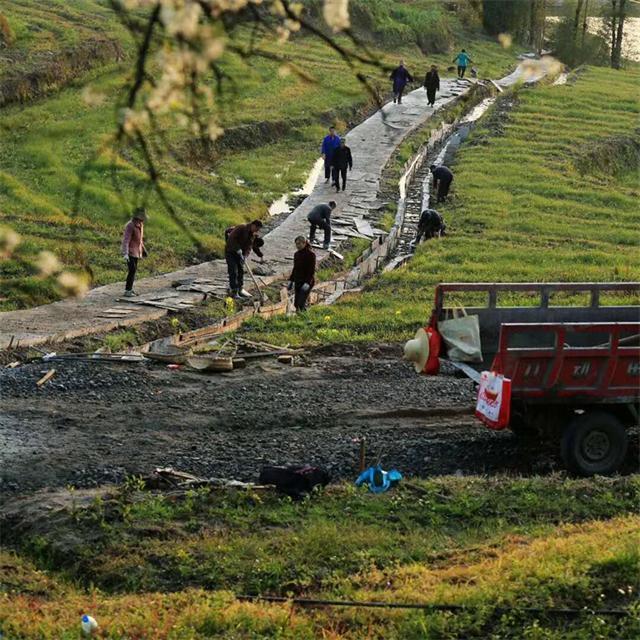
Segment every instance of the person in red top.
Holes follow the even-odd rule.
[[[229,285],[229,294],[236,298],[252,298],[251,294],[243,288],[245,260],[253,250],[262,260],[263,256],[261,249],[265,242],[257,235],[262,226],[261,220],[255,220],[250,223],[236,226],[225,231],[226,242],[225,247],[225,259],[228,267]]]
[[[133,284],[137,270],[138,262],[140,258],[146,257],[147,253],[144,244],[144,222],[147,218],[145,209],[141,207],[135,209],[132,219],[125,225],[121,248],[125,261],[128,266],[128,272],[127,276],[124,297],[130,297],[138,295],[133,289]]]
[[[315,283],[316,256],[312,249],[310,244],[303,235],[295,238],[295,243],[297,250],[294,255],[294,265],[289,279],[288,290],[295,290],[294,304],[297,311],[305,311],[307,300],[310,292]]]

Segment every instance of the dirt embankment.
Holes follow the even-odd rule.
[[[57,52],[43,52],[29,62],[29,70],[25,71],[19,64],[20,71],[10,72],[0,77],[0,107],[15,103],[24,103],[37,99],[61,89],[70,84],[92,69],[107,64],[124,60],[125,56],[122,46],[116,40],[102,38],[88,40],[76,46]]]
[[[264,464],[312,463],[327,468],[334,479],[355,479],[360,438],[367,438],[368,463],[380,459],[385,466],[397,468],[406,474],[424,476],[457,473],[543,473],[563,468],[555,445],[543,446],[520,442],[509,432],[492,432],[479,425],[471,415],[475,392],[471,381],[447,375],[420,378],[402,361],[400,345],[319,349],[293,368],[267,360],[243,370],[209,376],[152,364],[123,365],[83,362],[36,363],[11,370],[0,370],[0,495],[8,496],[47,487],[90,487],[121,480],[128,474],[146,474],[157,466],[170,466],[202,476],[255,480]],[[53,365],[58,371],[52,380],[38,390],[34,384]],[[627,468],[637,468],[637,443],[632,443]]]
[[[241,151],[250,150],[281,141],[288,136],[292,136],[305,127],[316,124],[334,125],[338,122],[344,123],[345,130],[349,130],[376,112],[388,97],[380,95],[341,109],[328,111],[303,117],[284,120],[264,120],[225,128],[224,132],[215,142],[199,139],[187,140],[175,150],[184,160],[196,166],[209,165],[217,161],[225,151]]]

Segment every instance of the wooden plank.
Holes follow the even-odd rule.
[[[200,356],[192,356],[186,358],[186,363],[192,368],[199,371],[229,371],[233,370],[233,362],[232,358],[215,358]]]
[[[44,376],[38,380],[36,384],[38,387],[42,387],[45,384],[55,375],[56,371],[55,369],[50,369]]]

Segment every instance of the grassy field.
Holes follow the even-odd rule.
[[[0,551],[0,630],[9,638],[67,639],[77,637],[80,614],[88,611],[100,621],[103,638],[195,639],[200,638],[400,638],[404,640],[434,638],[632,639],[639,632],[638,620],[586,614],[568,618],[528,613],[523,608],[625,608],[637,604],[639,557],[636,537],[640,520],[635,513],[640,489],[637,478],[574,480],[552,477],[544,479],[460,478],[405,482],[388,494],[376,496],[347,485],[338,485],[299,503],[254,491],[198,490],[176,498],[137,493],[133,482],[109,498],[95,499],[88,508],[76,506],[40,520],[33,533],[23,532],[19,546]],[[284,605],[246,604],[234,600],[233,594],[245,593],[352,600],[466,605],[471,609],[457,614],[367,609],[307,610]],[[493,613],[494,606],[513,611]]]
[[[267,340],[293,344],[344,341],[401,340],[427,321],[433,302],[433,285],[448,281],[620,281],[640,279],[637,148],[631,141],[640,111],[637,88],[640,77],[638,69],[615,73],[603,68],[586,68],[573,84],[517,91],[516,103],[504,122],[489,113],[456,156],[452,200],[442,210],[450,234],[442,240],[423,243],[408,266],[371,280],[362,294],[347,297],[330,309],[312,309],[306,316],[253,323],[253,330]],[[404,161],[425,134],[405,143],[398,156]]]
[[[71,87],[55,95],[27,105],[2,108],[2,153],[0,157],[0,226],[9,225],[23,237],[17,259],[0,262],[0,309],[20,308],[56,299],[60,294],[53,279],[43,279],[29,262],[42,250],[54,251],[67,267],[90,267],[95,285],[123,279],[123,268],[117,252],[121,230],[133,204],[142,197],[144,178],[135,157],[118,159],[118,175],[125,201],[120,200],[112,184],[111,159],[105,151],[89,164],[87,180],[77,215],[72,215],[73,199],[83,165],[116,129],[116,103],[126,79],[126,67],[113,64],[90,72]],[[227,148],[217,160],[201,164],[167,161],[162,166],[167,193],[181,218],[205,246],[204,256],[221,255],[224,227],[255,217],[265,217],[269,202],[302,184],[314,161],[327,123],[335,119],[341,132],[345,130],[344,119],[371,101],[342,60],[315,39],[298,38],[278,48],[279,53],[299,64],[313,79],[307,82],[294,74],[281,76],[278,62],[257,60],[249,67],[235,55],[227,54],[222,65],[235,82],[226,83],[224,93],[218,96],[218,114],[225,128],[267,121],[285,123],[285,132],[278,141],[262,144],[250,150]],[[81,0],[71,3],[55,2],[45,7],[33,0],[21,0],[4,11],[16,35],[14,52],[44,52],[69,45],[90,34],[122,38],[125,50],[131,49],[103,5],[95,0]],[[189,238],[172,221],[154,196],[150,198],[147,235],[151,256],[142,267],[142,275],[169,271],[202,258]],[[499,76],[513,64],[514,52],[476,34],[469,42],[457,26],[460,41],[473,50],[483,73]],[[395,63],[401,53],[419,76],[431,61],[448,64],[450,54],[425,57],[416,45],[407,44],[375,52],[388,64]],[[104,96],[103,104],[88,106],[83,99],[84,87],[89,83],[93,94]],[[386,75],[367,67],[371,81],[387,90]],[[177,133],[168,133],[179,146],[185,142]]]

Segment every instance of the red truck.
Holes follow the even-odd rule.
[[[478,315],[483,359],[482,364],[454,363],[476,379],[478,371],[493,370],[512,380],[510,429],[519,436],[560,437],[562,457],[570,470],[581,475],[610,474],[619,469],[625,458],[628,441],[627,429],[640,423],[640,305],[640,283],[444,283],[437,286],[431,325],[435,326],[449,314],[448,300],[464,305],[464,298],[471,298],[471,305],[465,304],[466,313]],[[606,298],[633,300],[631,305],[606,304]],[[499,306],[499,297],[509,301],[517,300],[523,306]],[[558,304],[563,298],[575,304]]]

